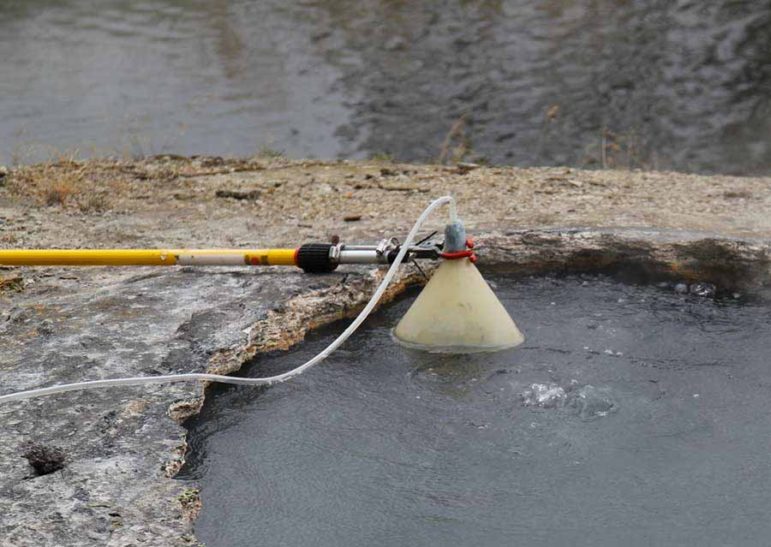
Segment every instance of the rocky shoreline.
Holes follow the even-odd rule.
[[[465,224],[480,242],[480,265],[517,275],[573,271],[608,271],[638,279],[714,283],[719,290],[768,292],[771,271],[771,179],[619,171],[583,171],[569,168],[525,169],[473,166],[421,166],[374,162],[318,162],[265,158],[240,159],[160,157],[139,161],[67,161],[0,171],[0,248],[43,247],[239,247],[291,246],[338,236],[345,242],[371,242],[387,236],[401,236],[430,199],[449,192],[456,196]],[[198,371],[233,373],[258,352],[287,348],[302,339],[308,330],[354,314],[366,301],[383,271],[366,268],[343,268],[332,274],[311,277],[292,270],[232,268],[116,269],[0,268],[0,393],[85,379]],[[10,545],[194,545],[193,522],[199,506],[195,484],[173,479],[183,462],[186,446],[182,420],[200,410],[205,391],[199,384],[77,392],[0,407],[4,443],[0,447],[0,543]],[[64,468],[40,476],[22,455],[29,443],[63,450]],[[389,292],[389,299],[422,277],[409,265]]]

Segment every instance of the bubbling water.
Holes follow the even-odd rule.
[[[771,336],[767,303],[752,300],[718,299],[695,292],[676,293],[673,286],[629,286],[601,277],[535,278],[518,281],[493,277],[503,306],[522,326],[528,340],[511,351],[457,355],[416,351],[393,344],[391,329],[411,304],[412,295],[378,312],[328,361],[291,382],[260,391],[239,387],[212,388],[201,415],[190,421],[188,464],[180,477],[199,481],[204,504],[195,532],[208,545],[248,545],[258,537],[267,544],[361,545],[516,544],[609,545],[627,544],[756,545],[771,537],[768,450],[771,427],[768,387],[771,383],[767,343]],[[317,332],[293,350],[259,358],[249,373],[257,376],[276,373],[322,348],[338,330],[334,327]]]

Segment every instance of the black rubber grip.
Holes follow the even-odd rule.
[[[307,273],[328,273],[334,271],[338,265],[330,259],[330,251],[334,245],[331,244],[317,243],[303,244],[299,249],[297,255],[297,265]]]

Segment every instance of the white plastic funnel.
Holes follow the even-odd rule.
[[[500,350],[516,346],[524,341],[524,337],[510,316],[472,262],[467,259],[443,261],[437,269],[428,283],[394,330],[395,339],[409,347],[438,352],[465,353]]]

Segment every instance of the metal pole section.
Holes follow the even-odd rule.
[[[361,245],[358,249],[347,246],[339,251],[338,260],[337,258],[339,264],[388,264],[388,258],[386,254],[380,253],[374,248],[370,247],[369,250]]]

